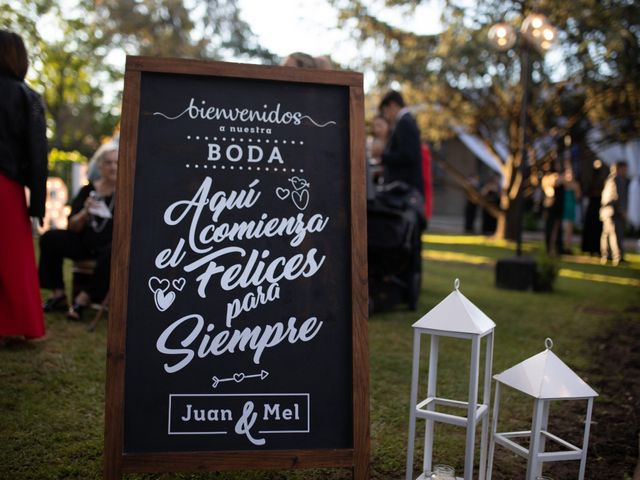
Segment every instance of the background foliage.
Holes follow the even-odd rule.
[[[461,127],[481,138],[502,166],[505,181],[501,202],[504,211],[510,210],[521,187],[527,195],[532,194],[544,172],[554,168],[561,170],[565,154],[564,136],[570,135],[588,169],[594,158],[584,138],[589,128],[596,127],[603,133],[602,143],[624,142],[640,136],[640,5],[632,0],[587,0],[576,2],[553,0],[481,0],[475,1],[445,0],[441,21],[443,32],[430,35],[420,35],[388,22],[385,16],[371,14],[382,4],[410,15],[417,5],[434,5],[429,0],[387,0],[383,2],[356,0],[331,0],[339,10],[342,26],[352,31],[355,39],[374,53],[362,59],[361,66],[372,66],[379,71],[377,87],[381,92],[391,85],[400,86],[410,104],[417,105],[416,112],[425,140],[437,143],[455,136],[453,127]],[[544,57],[538,52],[532,51],[531,90],[527,113],[528,119],[527,137],[536,148],[529,150],[528,169],[525,178],[518,178],[518,167],[524,154],[520,145],[522,84],[520,80],[522,39],[509,51],[499,52],[490,45],[487,34],[490,27],[500,21],[507,21],[518,31],[525,17],[534,12],[543,13],[558,30],[558,41],[554,49]]]
[[[278,59],[275,55],[260,47],[248,24],[240,19],[240,11],[236,0],[203,0],[196,2],[177,0],[73,0],[66,1],[41,0],[0,0],[0,25],[22,34],[30,54],[31,67],[27,80],[42,95],[46,105],[50,148],[67,151],[78,151],[89,158],[105,137],[113,135],[119,121],[122,86],[124,55],[137,55],[224,59],[232,55],[237,59],[257,59],[272,63]]]
[[[502,19],[518,27],[527,14],[541,10],[559,30],[559,42],[549,62],[537,54],[533,63],[533,93],[530,108],[530,139],[550,134],[557,136],[585,128],[585,119],[607,132],[605,142],[637,138],[640,132],[640,7],[632,0],[564,2],[556,0],[480,0],[476,2],[443,0],[442,33],[421,36],[369,13],[382,4],[410,16],[417,5],[435,5],[437,0],[329,0],[339,10],[341,26],[363,45],[376,45],[376,50],[364,49],[354,68],[370,68],[377,72],[373,98],[393,82],[399,82],[411,103],[421,106],[418,115],[425,138],[434,143],[452,137],[451,125],[462,126],[482,136],[491,147],[499,140],[508,145],[507,164],[517,157],[518,112],[521,95],[519,80],[520,64],[516,48],[503,53],[493,50],[486,39],[489,26]],[[275,63],[279,58],[261,46],[242,16],[237,0],[26,0],[0,0],[0,23],[24,36],[33,59],[29,80],[44,96],[48,110],[51,146],[62,150],[78,150],[88,157],[105,135],[111,135],[119,119],[123,55],[128,54],[247,60]]]

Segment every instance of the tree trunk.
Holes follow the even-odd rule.
[[[501,212],[501,213],[497,218],[497,222],[496,229],[494,234],[494,238],[500,240],[504,240],[505,238],[506,224],[506,216],[505,212]]]
[[[518,198],[511,200],[507,192],[503,191],[501,194],[501,199],[500,203],[502,212],[497,218],[497,225],[495,233],[495,238],[516,241],[517,239],[519,225],[522,217],[521,213],[522,207],[522,202],[519,201]]]

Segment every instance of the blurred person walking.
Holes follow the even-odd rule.
[[[44,319],[40,304],[39,286],[34,253],[30,216],[38,219],[41,225],[45,213],[47,166],[47,145],[43,102],[37,93],[23,82],[29,66],[25,43],[18,34],[0,29],[0,149],[0,228],[3,232],[0,236],[0,343],[5,343],[4,337],[15,336],[33,339],[45,336]],[[29,203],[27,207],[24,187],[29,188]]]

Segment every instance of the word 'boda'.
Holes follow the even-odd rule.
[[[236,144],[229,144],[224,150],[225,157],[224,158],[232,162],[237,162],[244,159],[248,162],[253,163],[259,162],[263,159],[265,151],[261,146],[253,145],[248,145],[244,146]],[[222,147],[216,143],[208,143],[208,161],[217,161],[223,158],[222,153]],[[274,146],[270,148],[270,152],[266,162],[269,163],[276,161],[282,165],[284,162],[278,146]]]

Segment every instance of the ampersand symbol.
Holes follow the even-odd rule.
[[[245,434],[251,443],[255,445],[264,445],[267,441],[263,438],[259,439],[253,438],[250,431],[254,424],[257,418],[257,413],[253,411],[254,409],[254,405],[252,401],[247,401],[244,406],[242,415],[236,424],[235,431],[238,434]]]

